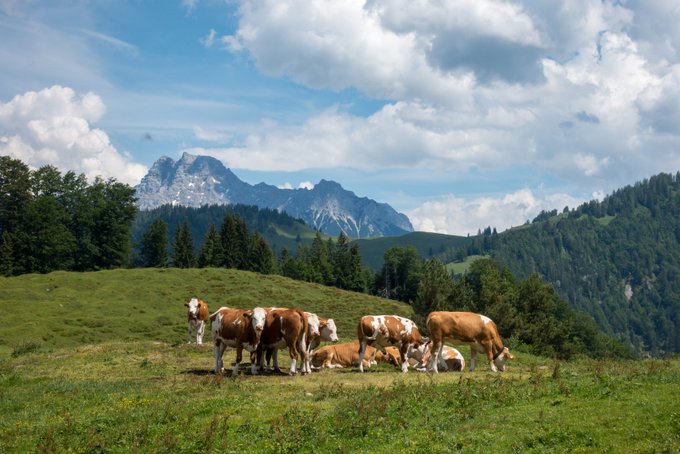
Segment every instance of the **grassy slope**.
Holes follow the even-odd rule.
[[[680,398],[677,391],[680,380],[680,359],[627,362],[597,362],[585,359],[557,365],[552,361],[521,353],[504,374],[490,374],[484,371],[432,375],[412,372],[405,375],[384,364],[362,375],[350,370],[325,370],[310,377],[252,376],[223,377],[210,374],[213,360],[209,344],[201,348],[185,346],[183,301],[195,293],[216,305],[294,304],[337,318],[342,337],[352,338],[355,318],[362,313],[403,311],[408,308],[386,301],[277,278],[224,270],[123,270],[87,274],[57,273],[0,280],[0,306],[4,321],[0,336],[6,354],[0,356],[0,452],[52,451],[239,452],[384,452],[401,451],[440,452],[453,450],[505,452],[518,451],[636,452],[680,450]],[[225,364],[232,360],[234,351],[227,351]]]
[[[0,278],[0,310],[3,315],[3,327],[0,331],[0,356],[6,355],[19,345],[27,342],[52,347],[64,347],[115,340],[152,340],[175,343],[186,339],[186,318],[184,305],[193,295],[204,299],[212,312],[222,306],[249,308],[260,306],[296,306],[336,320],[340,337],[350,339],[355,337],[357,319],[366,313],[375,312],[407,315],[411,313],[410,307],[404,304],[370,296],[292,280],[278,276],[267,276],[241,271],[221,269],[146,269],[142,270],[117,270],[88,273],[55,272],[47,275],[27,275],[11,278]]]

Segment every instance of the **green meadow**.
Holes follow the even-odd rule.
[[[351,369],[324,370],[308,376],[264,375],[217,376],[212,373],[213,355],[208,331],[203,348],[186,344],[186,321],[183,303],[193,296],[204,298],[213,310],[221,306],[297,306],[336,320],[342,340],[352,340],[358,316],[370,313],[410,314],[410,308],[400,303],[281,278],[221,269],[193,270],[162,269],[158,270],[120,270],[91,273],[59,273],[0,278],[0,309],[3,315],[0,331],[0,452],[447,452],[457,450],[471,452],[680,452],[680,359],[632,361],[598,361],[582,358],[564,363],[516,351],[517,359],[509,363],[505,374],[492,374],[486,371],[432,374],[412,372],[405,375],[388,365],[378,365],[362,375]],[[225,365],[234,359],[234,351],[225,353]],[[467,347],[460,350],[469,359]]]

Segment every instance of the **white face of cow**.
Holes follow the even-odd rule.
[[[258,307],[252,310],[251,320],[251,324],[259,335],[262,331],[265,324],[266,312],[263,308]]]
[[[320,333],[323,340],[328,341],[336,342],[339,340],[337,334],[337,329],[335,323],[333,319],[328,319],[325,325],[321,328]]]
[[[503,352],[494,360],[494,364],[498,370],[499,371],[504,371],[505,367],[505,362],[509,359],[514,359],[515,357],[510,353],[508,348],[504,346]]]
[[[320,334],[319,330],[320,328],[320,322],[317,315],[315,314],[308,313],[307,315],[307,319],[309,328],[310,336],[319,336]]]
[[[185,305],[188,309],[188,313],[192,318],[196,318],[198,315],[199,307],[199,303],[197,298],[193,298],[188,302],[190,303],[185,303]]]

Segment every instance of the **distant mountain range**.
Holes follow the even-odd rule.
[[[322,180],[312,189],[283,189],[263,183],[252,185],[241,180],[218,160],[209,156],[196,156],[186,153],[177,161],[165,156],[156,161],[145,177],[135,189],[139,207],[143,210],[152,209],[166,204],[196,207],[207,205],[243,204],[279,210],[302,220],[308,225],[329,235],[337,235],[341,232],[352,238],[360,238],[402,235],[414,231],[410,221],[404,214],[399,213],[386,203],[379,203],[369,198],[357,196],[334,181]]]

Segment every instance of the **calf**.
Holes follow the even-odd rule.
[[[196,334],[196,344],[201,345],[203,340],[204,332],[206,323],[209,317],[208,305],[203,300],[196,298],[192,298],[189,302],[184,304],[188,309],[187,315],[188,321],[188,343],[191,343],[192,339],[192,331],[195,330]]]
[[[346,343],[324,346],[313,352],[310,360],[312,367],[316,369],[323,368],[341,368],[355,366],[359,365],[359,340]],[[375,348],[368,346],[366,348],[366,357],[363,361],[366,367],[370,367],[375,358],[377,352]]]
[[[442,360],[443,343],[447,338],[456,344],[469,344],[471,350],[470,371],[474,370],[476,365],[476,356],[478,352],[486,353],[490,370],[494,372],[499,371],[504,371],[506,359],[515,359],[507,347],[504,347],[496,325],[491,319],[483,315],[467,312],[432,312],[428,315],[426,324],[432,340],[432,352],[427,369],[438,373],[438,365]]]
[[[215,367],[215,374],[220,373],[223,369],[222,357],[226,347],[235,347],[237,351],[236,361],[233,368],[232,375],[237,375],[244,347],[249,352],[255,351],[259,345],[262,332],[264,328],[266,315],[264,309],[256,308],[252,310],[234,309],[223,307],[210,316],[212,326],[211,330],[214,343]],[[251,373],[256,374],[256,364],[251,362]]]
[[[360,344],[359,354],[360,358],[359,367],[359,371],[363,373],[363,362],[366,346],[376,343],[376,348],[385,353],[385,345],[395,345],[399,347],[402,372],[406,373],[408,370],[407,354],[411,348],[418,347],[426,341],[421,335],[415,323],[409,319],[394,315],[385,315],[373,316],[369,315],[361,318],[358,324],[358,336]]]
[[[310,373],[306,368],[307,363],[306,334],[309,328],[308,320],[303,311],[297,308],[287,309],[274,308],[267,312],[265,324],[262,334],[260,344],[257,350],[257,359],[260,369],[263,368],[265,356],[263,353],[269,348],[283,348],[287,347],[289,351],[290,363],[289,375],[295,375],[297,371],[297,360],[298,354],[301,356],[302,374]],[[277,356],[274,356],[274,368],[278,368]]]

